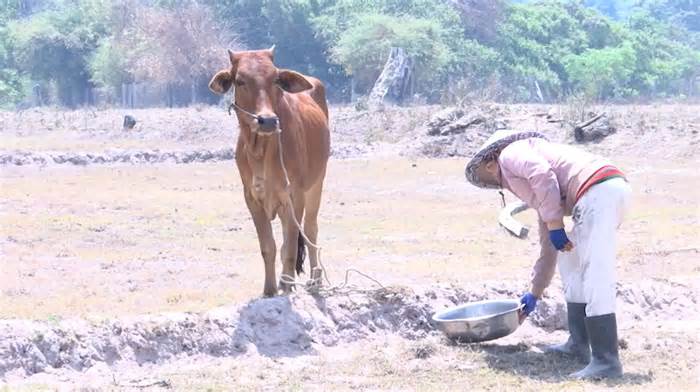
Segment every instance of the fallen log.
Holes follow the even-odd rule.
[[[583,123],[576,126],[575,125],[575,129],[582,129],[587,127],[594,123],[600,119],[605,116],[605,113],[602,113]]]
[[[574,127],[574,137],[576,141],[580,143],[589,142],[598,142],[610,135],[615,133],[616,129],[606,114],[602,113]]]

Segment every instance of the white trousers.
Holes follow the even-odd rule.
[[[573,214],[574,227],[568,235],[575,247],[571,252],[558,252],[558,265],[564,288],[566,302],[586,303],[586,313],[588,317],[615,313],[616,293],[616,230],[621,224],[629,204],[631,191],[627,182],[621,178],[614,178],[593,186],[581,197],[574,207]]]

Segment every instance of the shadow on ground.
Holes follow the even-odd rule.
[[[481,352],[487,365],[493,370],[508,373],[517,376],[530,378],[534,380],[552,383],[557,383],[569,380],[569,375],[583,368],[586,364],[558,354],[549,354],[533,351],[527,344],[522,343],[514,345],[483,344],[473,345],[470,349],[475,352]],[[648,374],[626,372],[621,379],[611,380],[593,381],[594,383],[608,386],[641,385],[653,382],[653,377]]]

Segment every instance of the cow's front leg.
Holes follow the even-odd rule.
[[[272,296],[277,295],[278,291],[275,274],[276,245],[273,234],[271,223],[261,205],[253,199],[249,189],[244,189],[245,200],[254,222],[258,237],[260,248],[264,263],[265,275],[264,288],[263,295],[268,296]]]
[[[303,197],[298,197],[293,200],[293,210],[289,204],[286,204],[280,218],[282,222],[283,234],[284,237],[282,249],[283,275],[289,278],[296,279],[295,272],[295,268],[298,262],[303,262],[303,260],[296,260],[299,254],[298,249],[299,230],[291,214],[296,214],[297,222],[301,223],[304,211]],[[293,285],[284,283],[281,278],[280,285],[281,289],[286,293],[290,292]]]

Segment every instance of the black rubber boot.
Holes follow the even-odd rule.
[[[590,340],[592,352],[592,357],[590,363],[585,368],[571,375],[578,379],[593,379],[614,378],[622,376],[622,366],[619,359],[616,317],[614,313],[599,316],[587,317],[585,321],[586,327]]]
[[[567,309],[568,327],[570,335],[567,341],[561,344],[549,346],[545,348],[545,352],[550,353],[559,353],[574,357],[582,363],[587,363],[590,361],[591,353],[588,335],[585,322],[586,318],[585,312],[586,304],[582,303],[573,303],[567,302]]]

